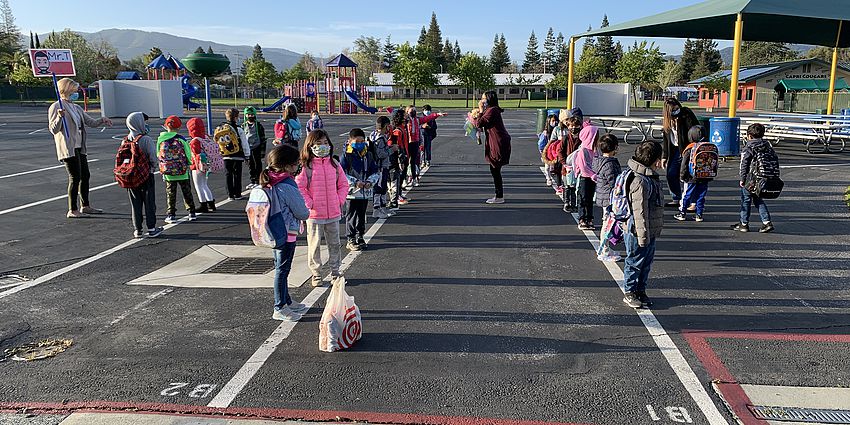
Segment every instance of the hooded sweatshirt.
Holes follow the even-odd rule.
[[[191,139],[189,143],[192,154],[192,161],[191,170],[197,170],[198,165],[204,162],[200,155],[204,153],[203,145],[200,139],[206,139],[207,137],[205,126],[203,121],[199,118],[191,118],[186,125]]]
[[[577,174],[584,178],[589,178],[596,182],[597,176],[592,167],[594,158],[598,157],[598,153],[592,148],[598,132],[597,126],[590,126],[586,126],[582,129],[579,137],[581,141],[581,147],[577,151],[575,159],[575,167],[578,171]]]
[[[640,163],[633,158],[627,163],[634,172],[635,178],[629,182],[628,197],[633,216],[630,232],[637,236],[639,246],[644,247],[653,239],[660,236],[663,228],[664,216],[663,194],[661,188],[660,177],[657,171]]]
[[[246,119],[243,124],[243,130],[246,136],[249,145],[252,151],[258,148],[265,150],[267,141],[264,127],[257,119],[253,124]]]
[[[604,208],[610,205],[610,197],[614,187],[617,177],[621,174],[622,170],[619,160],[615,157],[599,156],[593,160],[593,171],[597,174],[596,197],[596,204]]]
[[[145,125],[144,114],[140,112],[132,112],[126,119],[126,124],[129,130],[128,138],[134,140],[139,135],[143,136],[138,140],[139,148],[148,155],[151,168],[151,173],[158,169],[157,144],[148,134],[148,131]]]
[[[373,186],[377,184],[380,178],[380,170],[373,153],[369,151],[368,146],[359,151],[353,149],[353,146],[350,142],[346,147],[346,153],[342,156],[340,164],[346,175],[350,187],[348,197],[348,199],[371,199],[373,193],[372,189],[362,189],[355,187],[358,182],[371,183]]]
[[[186,173],[174,176],[172,175],[163,175],[166,182],[175,181],[189,180],[189,171],[193,163],[192,160],[192,152],[188,142],[176,132],[170,131],[172,132],[162,132],[159,136],[156,147],[158,153],[160,150],[161,144],[166,141],[176,137],[182,142],[188,163],[186,169]]]

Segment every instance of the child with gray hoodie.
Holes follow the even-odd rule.
[[[159,236],[164,229],[156,226],[155,180],[152,173],[158,169],[157,149],[157,142],[148,135],[150,130],[146,122],[149,117],[141,112],[133,112],[125,119],[129,132],[126,141],[138,143],[140,150],[145,153],[150,164],[149,175],[146,181],[136,188],[127,188],[132,208],[132,222],[135,230],[134,237],[139,238],[148,237],[153,238]],[[143,230],[143,218],[148,230]]]

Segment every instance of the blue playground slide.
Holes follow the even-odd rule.
[[[286,102],[290,100],[290,96],[284,96],[273,104],[265,108],[261,108],[262,112],[272,112],[277,110],[281,108],[282,105]]]
[[[189,109],[198,109],[202,106],[195,102],[191,101],[191,99],[197,92],[197,86],[189,84],[184,85],[183,102],[185,106]]]
[[[358,107],[371,114],[375,114],[377,112],[377,108],[367,106],[359,99],[356,93],[350,90],[345,90],[344,92],[348,99]]]

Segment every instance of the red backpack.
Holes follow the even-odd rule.
[[[139,187],[150,177],[150,159],[146,153],[142,150],[138,143],[142,135],[138,135],[133,141],[125,136],[117,152],[115,166],[113,171],[116,181],[120,187],[130,189]]]
[[[559,153],[561,149],[563,141],[557,140],[550,143],[546,153],[546,156],[549,161],[554,161],[558,160]]]

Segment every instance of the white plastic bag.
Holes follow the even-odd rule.
[[[361,315],[359,309],[354,302],[354,297],[348,295],[345,291],[345,278],[341,277],[333,281],[331,292],[319,323],[319,351],[332,352],[350,348],[355,342],[361,338],[362,330]]]

